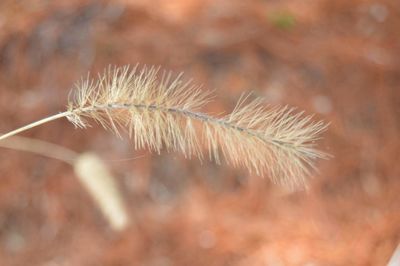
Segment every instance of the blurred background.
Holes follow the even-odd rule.
[[[0,4],[0,131],[5,132],[48,115],[64,110],[69,91],[80,77],[101,71],[109,65],[135,64],[160,66],[175,73],[181,72],[205,89],[215,89],[217,97],[206,109],[211,112],[230,111],[242,92],[252,91],[274,105],[292,105],[331,124],[318,147],[334,156],[329,161],[318,161],[318,169],[307,191],[292,192],[271,183],[268,179],[250,175],[245,170],[194,160],[186,160],[179,154],[151,154],[146,151],[135,151],[128,140],[120,140],[96,125],[86,131],[76,130],[65,118],[31,130],[22,135],[59,144],[79,152],[94,151],[107,162],[120,187],[131,223],[124,231],[112,231],[94,202],[75,177],[73,168],[62,162],[23,152],[0,149],[0,265],[152,265],[386,265],[400,241],[400,42],[400,1],[392,0],[331,0],[278,1],[274,0],[244,1],[239,0],[101,1],[72,0],[68,1],[2,0]]]

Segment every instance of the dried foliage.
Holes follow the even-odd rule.
[[[262,176],[267,175],[276,183],[283,184],[289,187],[299,187],[305,185],[306,177],[310,175],[310,169],[314,167],[314,161],[318,158],[327,158],[326,154],[315,149],[315,142],[326,128],[324,122],[311,122],[312,116],[303,116],[303,113],[294,113],[293,109],[286,107],[280,108],[264,107],[260,98],[250,101],[248,95],[241,98],[232,113],[221,117],[214,117],[199,111],[210,99],[210,92],[204,92],[190,82],[183,82],[180,75],[173,79],[171,74],[163,74],[161,79],[157,79],[158,69],[152,68],[139,70],[127,66],[120,68],[110,67],[95,80],[88,78],[78,82],[69,103],[67,111],[34,123],[34,126],[66,116],[75,126],[83,128],[88,126],[88,118],[93,120],[122,137],[121,131],[125,130],[133,140],[136,149],[147,148],[158,153],[164,148],[171,151],[179,151],[189,158],[195,156],[203,160],[206,146],[209,159],[220,163],[223,156],[230,165],[246,167],[249,171]],[[0,137],[0,139],[33,127],[29,125]]]
[[[102,160],[94,153],[88,152],[79,155],[76,159],[73,166],[78,179],[83,186],[89,193],[109,223],[112,229],[118,231],[124,230],[129,225],[129,218],[122,195],[118,187],[116,180],[109,170],[106,163]]]
[[[14,136],[0,142],[0,147],[5,148],[29,152],[55,159],[60,160],[73,166],[76,176],[83,186],[89,193],[106,218],[113,230],[120,231],[125,229],[129,223],[129,218],[122,195],[115,180],[115,178],[111,173],[106,163],[94,153],[86,152],[81,154],[64,147],[48,142],[35,139],[16,136]]]

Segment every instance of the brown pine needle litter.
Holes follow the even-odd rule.
[[[0,140],[45,123],[65,117],[77,127],[84,128],[89,125],[88,120],[93,119],[105,128],[113,131],[117,136],[122,137],[121,131],[126,131],[133,141],[135,149],[147,148],[158,153],[164,148],[169,151],[181,151],[186,158],[196,156],[201,160],[205,157],[203,147],[207,148],[209,159],[220,163],[222,156],[230,165],[243,167],[260,176],[267,175],[274,182],[293,188],[304,187],[306,181],[315,165],[315,160],[319,158],[327,158],[328,155],[316,149],[315,142],[327,127],[322,121],[312,122],[312,116],[305,116],[301,113],[295,113],[293,108],[283,107],[264,107],[262,99],[248,100],[249,96],[241,97],[231,114],[220,117],[215,117],[199,111],[210,99],[210,93],[201,90],[190,82],[183,82],[180,75],[173,79],[171,74],[163,74],[158,80],[158,69],[153,67],[140,70],[136,67],[126,66],[122,67],[109,67],[95,80],[88,78],[78,82],[68,105],[67,111],[40,120],[0,136]]]

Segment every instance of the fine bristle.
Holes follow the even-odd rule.
[[[328,156],[314,148],[315,142],[326,128],[324,122],[311,122],[311,116],[305,116],[301,113],[294,113],[294,109],[264,107],[260,98],[249,102],[248,97],[242,97],[231,114],[221,117],[214,117],[199,111],[210,99],[210,93],[204,92],[190,82],[182,82],[181,75],[173,79],[171,74],[164,74],[158,79],[158,69],[152,68],[139,70],[126,66],[121,68],[109,68],[95,81],[88,78],[77,84],[73,97],[69,102],[67,118],[78,127],[86,127],[88,118],[95,120],[105,128],[113,131],[118,136],[122,137],[121,131],[126,131],[133,140],[135,149],[147,148],[158,153],[163,149],[182,152],[187,157],[196,156],[200,159],[204,158],[204,147],[208,150],[209,158],[219,163],[222,157],[230,164],[244,167],[257,175],[270,177],[273,182],[283,184],[289,187],[303,187],[316,159]]]

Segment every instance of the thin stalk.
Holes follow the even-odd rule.
[[[44,141],[28,138],[17,136],[13,136],[6,140],[0,142],[0,147],[16,150],[24,151],[33,153],[37,154],[51,158],[60,160],[69,164],[73,165],[74,162],[79,155],[78,153],[65,147]]]
[[[95,112],[99,110],[103,111],[105,110],[128,109],[136,108],[139,109],[146,109],[149,111],[162,111],[168,113],[173,113],[188,117],[206,123],[213,123],[228,128],[230,128],[257,138],[264,142],[277,146],[284,148],[289,148],[290,144],[282,141],[271,138],[266,138],[265,136],[261,136],[252,130],[242,127],[237,126],[225,121],[224,119],[216,118],[208,115],[204,113],[196,112],[184,109],[173,107],[165,107],[156,105],[134,104],[126,104],[110,103],[103,105],[95,105],[87,107],[83,107],[70,110],[71,114],[74,113],[86,113]]]
[[[136,108],[141,108],[146,109],[150,111],[155,110],[179,114],[183,116],[191,117],[192,119],[199,120],[203,122],[215,123],[223,126],[229,128],[242,132],[257,138],[264,142],[269,143],[274,145],[285,149],[290,148],[291,144],[271,138],[266,138],[265,136],[261,136],[252,130],[234,125],[221,119],[213,117],[203,113],[195,112],[178,108],[168,108],[161,106],[154,105],[136,104],[118,104],[114,103],[116,104],[95,105],[87,107],[82,107],[66,111],[40,120],[29,124],[12,131],[0,136],[0,140],[2,140],[15,135],[21,132],[28,130],[32,128],[60,118],[66,117],[75,113],[89,113],[94,111],[103,110],[127,109]]]
[[[0,140],[2,140],[17,134],[35,127],[46,123],[51,121],[59,119],[67,116],[71,114],[71,112],[70,111],[66,111],[61,113],[60,113],[37,121],[24,126],[12,131],[0,136]]]

